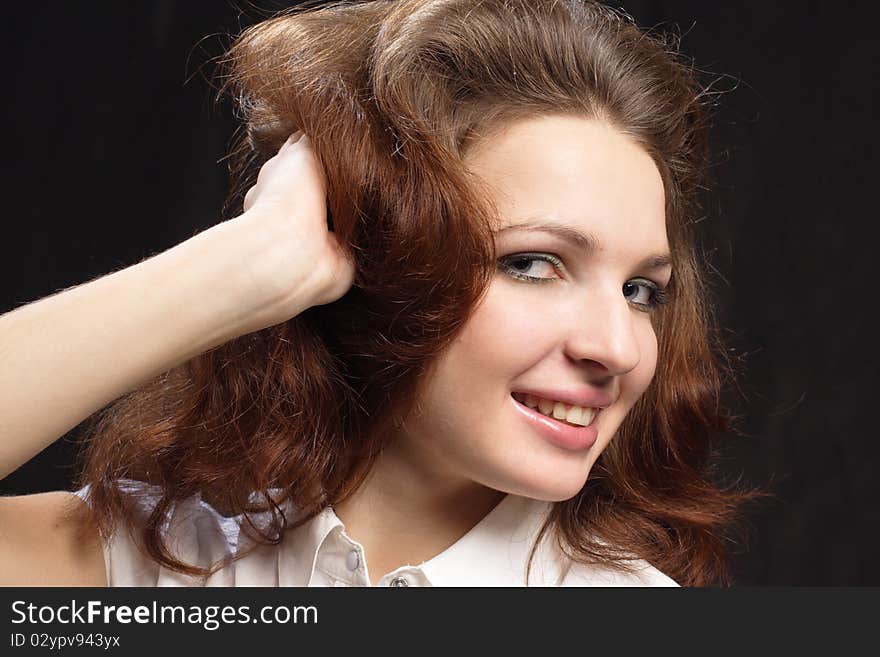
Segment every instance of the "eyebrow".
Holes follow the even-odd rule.
[[[601,249],[599,240],[591,234],[583,232],[568,226],[552,223],[546,223],[531,221],[527,221],[518,224],[505,226],[494,232],[499,234],[509,231],[536,232],[548,233],[571,243],[584,251],[593,252]],[[639,263],[640,269],[659,269],[671,266],[672,261],[670,253],[650,254]]]

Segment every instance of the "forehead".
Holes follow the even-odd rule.
[[[665,223],[665,195],[661,176],[651,157],[633,140],[605,123],[577,117],[553,116],[519,121],[475,146],[465,158],[466,165],[488,186],[505,226],[537,221],[558,223],[594,234],[602,244],[624,241],[636,249],[665,250],[667,245]]]

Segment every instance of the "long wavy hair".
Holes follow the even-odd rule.
[[[155,485],[162,495],[137,530],[148,555],[171,570],[202,576],[214,572],[180,561],[168,547],[162,528],[173,505],[197,493],[225,515],[242,515],[243,530],[260,544],[280,543],[286,531],[350,495],[364,480],[385,442],[413,408],[431,365],[462,328],[497,271],[492,234],[496,211],[463,163],[469,147],[517,120],[546,115],[566,115],[604,121],[640,144],[656,163],[665,186],[667,232],[673,257],[672,300],[655,314],[660,354],[655,378],[596,463],[583,489],[572,499],[555,503],[541,533],[554,530],[560,548],[574,560],[626,570],[643,558],[685,586],[730,583],[725,543],[743,502],[755,494],[715,482],[715,435],[730,425],[719,399],[729,369],[720,350],[695,247],[694,223],[706,157],[706,96],[691,65],[678,54],[676,37],[643,32],[625,14],[589,0],[380,0],[300,6],[259,23],[238,35],[221,62],[222,97],[231,96],[243,127],[231,151],[233,182],[228,207],[236,210],[259,168],[296,129],[308,134],[326,175],[332,230],[355,252],[357,277],[351,290],[333,304],[310,308],[287,322],[232,340],[167,372],[90,417],[79,485],[89,484],[94,519],[107,539],[121,522],[133,527],[136,504],[119,480],[132,479]],[[283,501],[298,509],[296,519],[284,513]],[[250,521],[259,512],[269,523]]]

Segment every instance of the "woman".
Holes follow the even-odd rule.
[[[245,31],[229,52],[227,83],[242,112],[247,134],[235,154],[240,190],[262,164],[238,215],[142,263],[0,317],[2,343],[15,346],[5,359],[2,440],[4,476],[79,422],[93,415],[79,491],[2,499],[0,550],[3,582],[162,585],[699,585],[726,582],[723,537],[745,492],[720,489],[707,479],[710,433],[726,425],[718,400],[720,379],[691,231],[705,142],[701,93],[690,71],[659,41],[600,4],[575,0],[402,0],[330,5],[277,17]]]

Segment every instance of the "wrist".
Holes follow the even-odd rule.
[[[203,305],[204,321],[215,328],[212,346],[281,322],[310,307],[306,276],[297,276],[291,280],[277,281],[272,277],[279,259],[296,257],[295,250],[272,234],[252,215],[241,215],[235,218],[215,225],[174,248],[180,251],[174,255],[181,271],[187,272],[187,284],[194,300]]]

